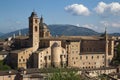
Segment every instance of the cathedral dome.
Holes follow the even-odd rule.
[[[48,29],[47,23],[46,25],[44,22],[42,28],[44,29]]]
[[[47,24],[43,23],[43,17],[41,17],[40,20],[39,28],[40,32],[40,37],[50,37],[51,35],[48,27]]]
[[[40,25],[40,29],[44,30],[44,29],[48,31],[49,31],[48,26],[47,24],[43,23],[41,24]]]

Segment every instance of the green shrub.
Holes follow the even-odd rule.
[[[10,70],[11,68],[7,65],[3,64],[3,61],[0,61],[0,71],[6,70]]]

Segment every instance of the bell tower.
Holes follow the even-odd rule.
[[[35,12],[32,12],[30,17],[29,18],[29,35],[30,43],[33,48],[33,51],[36,51],[38,49],[39,45],[39,26],[40,20]]]

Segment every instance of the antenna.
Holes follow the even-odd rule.
[[[42,24],[43,22],[43,18],[41,13],[41,17],[40,20]]]
[[[105,35],[107,32],[107,27],[105,27]]]

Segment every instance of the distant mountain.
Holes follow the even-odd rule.
[[[48,25],[48,27],[52,35],[54,36],[58,35],[58,36],[62,35],[71,36],[81,36],[79,35],[84,36],[96,35],[100,35],[102,33],[99,33],[91,29],[86,28],[82,27],[78,27],[73,25]],[[13,36],[13,34],[19,35],[18,34],[20,30],[19,30],[5,34],[1,36],[0,37],[1,38],[6,38],[12,36]],[[26,29],[21,29],[22,36],[23,35],[28,34],[28,28],[24,28]],[[120,33],[114,33],[112,34],[109,35],[116,36],[120,36]]]
[[[18,35],[20,30],[21,31],[22,35],[28,34],[28,28],[26,28],[24,29],[18,30],[8,33],[5,34],[0,36],[0,38],[4,38],[11,37],[14,35],[12,34]]]
[[[112,33],[108,35],[115,36],[120,36],[120,33]]]
[[[0,36],[1,36],[5,33],[0,32]]]
[[[86,35],[98,35],[98,33],[93,30],[87,28],[74,26],[75,25],[49,25],[49,28],[53,36],[54,35],[62,35],[73,36]]]

